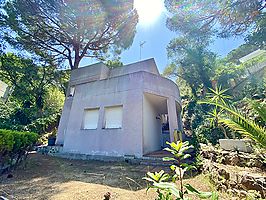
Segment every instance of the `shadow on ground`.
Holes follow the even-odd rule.
[[[44,200],[49,199],[55,200],[88,199],[103,199],[103,195],[107,192],[111,192],[112,198],[110,199],[133,200],[155,199],[156,194],[155,191],[146,194],[146,182],[141,178],[145,176],[147,171],[159,171],[161,167],[153,168],[141,165],[130,165],[124,162],[107,162],[93,161],[71,160],[44,155],[36,154],[30,154],[25,167],[20,166],[20,167],[12,172],[13,178],[7,178],[7,174],[0,176],[0,196],[2,195],[10,199]],[[188,180],[194,183],[198,182],[198,185],[202,187],[201,190],[206,191],[210,190],[208,184],[202,184],[202,178],[195,177],[195,178]]]
[[[15,199],[14,192],[22,196],[26,196],[30,199],[43,199],[59,192],[56,186],[61,184],[74,181],[79,182],[97,184],[118,188],[134,191],[140,190],[146,188],[146,183],[141,179],[149,169],[149,167],[134,165],[130,165],[126,163],[112,162],[89,161],[75,160],[70,160],[37,154],[31,154],[28,159],[25,167],[20,167],[12,172],[13,178],[8,179],[6,174],[0,177],[0,195],[8,196]]]

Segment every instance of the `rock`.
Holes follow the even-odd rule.
[[[265,154],[248,153],[235,151],[230,151],[218,149],[216,147],[216,149],[212,146],[208,145],[200,144],[201,148],[201,155],[203,158],[211,160],[211,161],[223,164],[236,166],[245,167],[256,167],[261,169],[264,170],[266,169],[266,163],[264,163],[266,156]]]
[[[252,145],[251,144],[251,140],[243,139],[219,139],[219,143],[222,149],[231,151],[235,151],[236,150],[241,152],[245,152],[249,153],[253,151]]]
[[[108,192],[104,195],[104,200],[110,200],[111,198],[111,194],[112,193]]]
[[[266,198],[266,186],[265,188],[266,181],[266,177],[254,177],[250,175],[247,174],[243,176],[240,182],[243,187],[247,190],[254,190],[259,191],[262,198]]]
[[[245,191],[244,190],[240,190],[239,193],[239,195],[241,199],[246,198],[248,193]]]
[[[229,162],[228,164],[235,166],[238,165],[239,167],[240,160],[239,156],[236,154],[232,154],[231,156],[230,154],[229,160],[228,158]]]
[[[229,173],[224,169],[219,169],[218,172],[218,174],[224,178],[224,179],[229,180],[230,178],[230,173]]]
[[[228,194],[235,195],[236,194],[234,190],[232,189],[228,189],[227,192]]]
[[[222,183],[220,183],[217,187],[219,191],[224,192],[226,192],[228,188]]]
[[[230,188],[235,188],[237,186],[237,182],[233,180],[232,179],[229,183]]]

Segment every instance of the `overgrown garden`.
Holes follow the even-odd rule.
[[[261,0],[243,0],[229,1],[203,0],[199,1],[187,0],[164,0],[165,6],[170,14],[166,22],[167,28],[177,34],[166,47],[170,64],[166,66],[162,75],[176,81],[181,93],[183,108],[183,130],[186,135],[192,138],[191,143],[197,151],[198,164],[204,158],[222,164],[245,166],[243,155],[235,148],[236,153],[227,153],[218,148],[220,139],[249,139],[253,147],[254,156],[258,159],[258,163],[247,164],[265,172],[266,166],[266,55],[265,51],[258,56],[243,62],[241,58],[259,49],[266,50],[266,28],[265,1]],[[7,0],[1,1],[0,16],[0,38],[1,42],[0,57],[0,80],[9,85],[9,94],[6,98],[0,99],[0,163],[0,170],[15,166],[27,157],[28,151],[32,150],[33,144],[43,142],[37,139],[46,134],[56,133],[66,94],[68,82],[71,70],[77,69],[82,61],[91,58],[105,62],[110,68],[123,66],[120,57],[121,53],[132,45],[137,30],[138,16],[137,12],[133,7],[133,0],[104,1],[90,0],[83,1],[45,0]],[[167,174],[163,171],[156,173],[149,173],[146,179],[152,183],[152,187],[157,189],[159,199],[185,199],[189,193],[203,198],[207,197],[218,198],[216,193],[203,193],[189,185],[182,185],[182,181],[186,170],[194,168],[180,161],[190,156],[185,152],[190,146],[186,143],[170,143],[171,149],[167,149],[174,157],[165,160],[175,162],[171,167],[171,174]],[[217,38],[227,38],[230,37],[242,37],[246,42],[223,57],[211,51],[210,47]],[[226,173],[222,172],[211,180],[221,178],[224,182],[221,187],[216,185],[218,189],[231,187]],[[264,193],[258,190],[260,194],[255,198],[266,198]],[[175,185],[176,181],[181,181],[181,188]],[[208,167],[209,173],[216,167]],[[229,154],[235,156],[233,162]],[[212,151],[206,150],[208,146]]]

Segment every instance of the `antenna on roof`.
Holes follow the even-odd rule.
[[[139,45],[140,47],[140,61],[141,59],[141,54],[142,56],[141,52],[142,53],[141,51],[143,47],[143,45],[147,42],[145,41],[140,41]]]

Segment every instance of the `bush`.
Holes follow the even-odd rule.
[[[21,161],[26,158],[27,153],[33,146],[37,141],[38,137],[39,136],[35,133],[29,132],[22,132],[10,130],[0,129],[0,166],[3,170],[7,165],[8,167],[15,166]]]
[[[211,143],[213,145],[219,144],[218,143],[219,139],[224,139],[225,137],[223,131],[218,127],[211,127],[208,125],[203,124],[203,125],[198,126],[196,130],[195,129],[195,134],[197,138],[198,142],[206,144]]]

